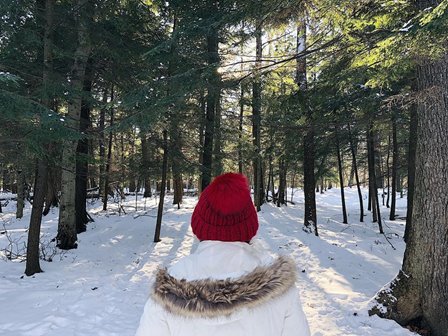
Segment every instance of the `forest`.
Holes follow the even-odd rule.
[[[156,200],[153,219],[147,219],[147,246],[173,239],[165,228],[166,209],[184,209],[212,182],[213,178],[225,172],[241,172],[249,178],[256,210],[302,208],[301,217],[294,224],[302,234],[318,240],[329,224],[318,212],[322,195],[337,190],[336,219],[344,225],[373,223],[376,234],[394,247],[387,230],[389,223],[401,220],[406,226],[395,241],[404,240],[398,273],[385,287],[377,286],[374,301],[365,313],[388,319],[423,335],[448,336],[448,0],[274,0],[171,0],[0,0],[0,194],[1,238],[8,236],[7,213],[27,221],[25,246],[21,253],[12,253],[11,244],[2,251],[6,261],[17,261],[27,276],[39,277],[47,265],[42,240],[42,222],[55,212],[57,232],[53,240],[57,251],[83,250],[83,238],[98,218],[89,208],[95,201],[103,215],[115,209],[118,215],[126,215]],[[400,199],[406,207],[397,210]]]

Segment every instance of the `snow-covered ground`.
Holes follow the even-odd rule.
[[[42,237],[49,255],[56,251],[51,262],[40,261],[44,272],[31,277],[24,276],[25,263],[18,260],[6,262],[4,250],[12,239],[14,251],[20,250],[25,242],[30,210],[28,205],[23,220],[14,219],[15,203],[11,201],[0,216],[0,320],[0,335],[5,336],[114,336],[132,336],[137,326],[149,289],[149,279],[159,265],[167,265],[190,253],[197,243],[189,226],[190,217],[196,201],[194,197],[186,197],[181,209],[171,205],[170,197],[166,200],[161,243],[152,243],[155,223],[156,199],[138,200],[138,210],[134,208],[136,198],[130,197],[124,204],[127,215],[119,215],[117,211],[102,212],[99,203],[91,204],[89,211],[96,221],[89,224],[87,232],[79,235],[79,249],[63,252],[57,251],[51,241],[57,230],[57,208],[43,219]],[[313,336],[359,335],[368,336],[391,335],[400,336],[415,335],[393,322],[375,317],[368,317],[367,308],[369,301],[381,287],[394,277],[401,264],[404,247],[402,239],[404,220],[384,221],[386,236],[379,234],[377,224],[371,222],[371,216],[368,212],[364,223],[360,223],[356,189],[345,188],[350,224],[342,224],[339,188],[317,195],[320,238],[302,231],[303,195],[299,190],[294,197],[295,205],[279,208],[270,204],[262,205],[259,235],[277,253],[289,255],[295,259],[300,272],[298,284]],[[397,198],[397,215],[405,217],[406,200]],[[382,217],[388,219],[388,211],[384,206]],[[368,196],[364,193],[364,203]]]

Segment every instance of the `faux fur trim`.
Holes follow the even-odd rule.
[[[251,308],[267,302],[285,293],[294,285],[296,278],[296,267],[293,260],[283,256],[276,259],[271,265],[257,267],[251,272],[237,279],[214,280],[210,279],[205,279],[192,281],[180,280],[170,275],[166,269],[158,269],[152,295],[153,299],[173,314],[188,317],[203,317],[212,318],[220,316],[227,316],[243,308]]]

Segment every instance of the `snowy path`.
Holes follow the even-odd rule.
[[[0,261],[0,335],[9,336],[82,336],[132,336],[137,325],[148,291],[149,279],[158,265],[166,265],[190,253],[196,243],[188,223],[196,199],[187,198],[183,208],[178,210],[167,201],[162,233],[163,241],[155,245],[151,243],[155,220],[155,200],[148,201],[146,216],[135,217],[135,212],[121,217],[115,215],[107,216],[92,206],[91,212],[95,213],[96,222],[89,225],[88,231],[79,236],[80,247],[76,250],[56,255],[52,263],[42,262],[41,266],[46,271],[31,278],[23,277],[24,263]],[[393,250],[384,237],[378,234],[376,224],[370,223],[370,217],[366,217],[366,223],[359,223],[355,190],[347,190],[350,225],[340,224],[339,194],[336,188],[323,195],[317,195],[320,206],[318,211],[320,238],[302,232],[302,200],[298,194],[295,198],[297,205],[280,208],[265,204],[260,215],[260,227],[259,236],[276,252],[289,255],[295,259],[301,271],[298,285],[302,296],[302,302],[314,336],[359,335],[393,335],[400,336],[413,335],[393,322],[366,315],[366,305],[377,290],[394,276],[400,266],[404,245],[399,237],[404,229],[403,221],[387,222],[386,232],[397,250]],[[23,236],[29,219],[29,208],[27,216],[19,222],[6,213],[0,217],[15,238]],[[58,214],[54,212],[45,219],[42,230],[46,239],[55,235]],[[0,236],[0,250],[7,245],[5,234]],[[405,204],[405,200],[398,200],[399,206]],[[129,199],[128,206],[132,206],[135,202]],[[404,208],[399,208],[398,213],[403,214]],[[140,200],[140,209],[144,206]]]

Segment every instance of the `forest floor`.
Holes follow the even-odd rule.
[[[195,197],[186,197],[181,209],[171,205],[171,197],[166,200],[161,243],[152,244],[156,215],[156,199],[138,200],[135,210],[135,197],[130,196],[123,204],[127,214],[118,214],[116,203],[111,205],[111,210],[103,212],[98,202],[88,205],[95,222],[89,224],[86,232],[79,235],[79,247],[75,250],[61,252],[55,248],[52,239],[56,235],[58,210],[54,209],[43,219],[42,238],[46,255],[52,262],[40,261],[44,272],[31,277],[24,276],[25,262],[6,260],[6,250],[22,255],[26,239],[26,230],[29,223],[29,204],[21,221],[14,218],[15,204],[11,201],[0,216],[0,336],[133,336],[136,329],[148,294],[150,278],[159,265],[167,265],[190,253],[197,243],[190,229],[190,217],[196,201]],[[294,196],[295,205],[279,208],[266,203],[259,214],[260,222],[259,238],[265,241],[276,253],[289,255],[295,259],[300,272],[298,284],[304,309],[309,321],[313,336],[332,336],[343,335],[378,336],[383,335],[406,336],[415,335],[392,321],[367,316],[367,308],[371,299],[380,288],[394,278],[400,267],[405,246],[403,242],[404,220],[388,221],[388,209],[381,207],[386,235],[379,234],[377,224],[371,222],[371,215],[368,211],[364,223],[360,223],[356,188],[345,188],[350,224],[341,224],[340,189],[333,188],[317,196],[319,229],[320,237],[303,232],[303,194],[299,189]],[[406,213],[406,199],[397,198],[397,216],[404,217]],[[366,204],[367,193],[365,189],[363,195]]]

